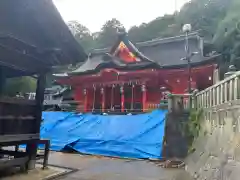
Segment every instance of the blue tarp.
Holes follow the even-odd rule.
[[[142,158],[161,159],[162,146],[163,142],[165,123],[165,118],[167,111],[157,110],[149,113],[138,115],[104,115],[82,114],[78,114],[67,112],[43,112],[43,121],[41,129],[41,138],[50,139],[51,141],[51,150],[59,151],[65,148],[71,148],[81,153],[96,155],[112,156],[126,158]]]

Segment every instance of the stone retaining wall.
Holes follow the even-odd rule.
[[[186,171],[190,173],[195,179],[202,180],[238,180],[240,173],[240,106],[236,103],[228,103],[220,106],[209,109],[205,109],[205,114],[203,118],[202,126],[202,130],[199,137],[195,140],[194,144],[195,152],[190,155],[186,158]]]

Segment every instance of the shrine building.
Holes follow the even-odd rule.
[[[108,112],[112,111],[117,112],[145,112],[158,107],[161,100],[165,98],[166,93],[183,94],[188,92],[188,82],[189,78],[191,82],[191,88],[201,90],[211,86],[217,78],[217,73],[219,54],[206,55],[204,48],[204,39],[196,33],[189,34],[188,40],[190,52],[194,54],[191,59],[191,70],[189,74],[188,62],[183,60],[186,55],[185,47],[186,43],[186,35],[161,39],[155,39],[150,41],[133,44],[128,38],[127,33],[120,33],[117,41],[111,48],[97,49],[93,50],[89,55],[88,59],[77,69],[57,79],[60,84],[71,86],[74,93],[74,99],[78,104],[78,111],[83,112]]]

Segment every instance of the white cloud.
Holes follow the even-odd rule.
[[[127,29],[134,25],[139,25],[144,22],[148,22],[156,18],[165,14],[173,13],[175,9],[175,2],[177,2],[177,9],[180,9],[181,6],[189,0],[138,0],[140,1],[134,0],[53,0],[55,4],[62,16],[65,21],[76,20],[90,29],[92,32],[99,31],[102,25],[108,20],[112,18],[116,18],[121,21],[121,22]]]

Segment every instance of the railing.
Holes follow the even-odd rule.
[[[125,113],[133,113],[140,112],[138,113],[144,112],[148,112],[152,111],[156,109],[167,109],[168,104],[166,100],[166,102],[154,103],[148,103],[147,102],[145,110],[140,107],[138,107],[126,108],[122,110],[120,107],[120,105],[116,108],[105,107],[104,111],[99,107],[95,108],[85,109],[82,101],[79,101],[72,100],[68,101],[57,101],[56,105],[58,105],[61,110],[76,112],[84,112],[105,113],[115,113],[113,112],[119,113],[123,113],[120,111],[123,111]],[[53,110],[57,107],[53,106],[48,108],[44,110],[49,110],[49,111]],[[52,103],[45,103],[45,101],[44,100],[44,105],[52,105]]]
[[[230,102],[234,100],[236,100],[240,99],[240,70],[233,75],[223,80],[204,90],[196,94],[195,98],[196,98],[194,103],[195,103],[197,108],[208,108],[216,106],[222,104]]]

